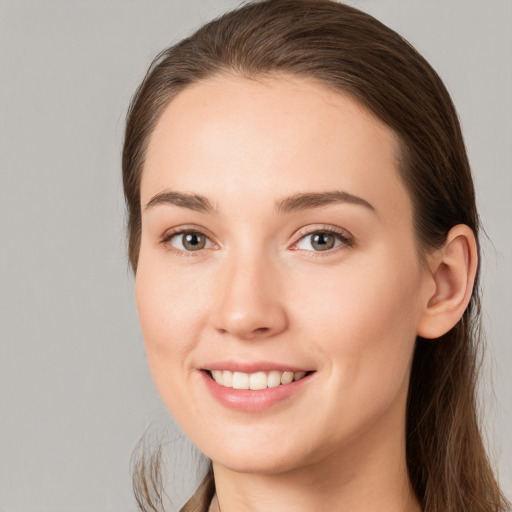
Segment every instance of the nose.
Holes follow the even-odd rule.
[[[219,274],[217,299],[212,316],[213,325],[218,332],[229,335],[242,340],[252,340],[260,338],[267,338],[277,335],[287,328],[288,320],[282,295],[279,290],[279,283],[278,272],[273,263],[261,257],[252,257],[248,258],[234,257],[229,261],[225,261],[222,269]]]

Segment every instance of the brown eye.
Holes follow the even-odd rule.
[[[338,233],[329,231],[315,231],[304,236],[296,243],[296,248],[302,250],[318,252],[327,251],[344,245],[349,246],[353,243],[346,237]]]
[[[208,238],[203,234],[199,232],[181,232],[183,233],[178,233],[172,236],[169,240],[170,245],[175,248],[182,251],[198,251],[207,247],[211,244]]]
[[[319,233],[311,235],[311,245],[314,249],[318,251],[322,251],[330,249],[334,247],[336,239],[334,235],[329,233]]]

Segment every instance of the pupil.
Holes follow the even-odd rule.
[[[321,233],[313,235],[312,246],[319,251],[324,251],[330,249],[334,246],[335,241],[333,235],[326,233]]]
[[[204,248],[205,244],[205,238],[199,233],[189,233],[184,236],[184,240],[183,244],[186,249],[193,250],[198,250]]]

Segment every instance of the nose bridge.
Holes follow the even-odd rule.
[[[218,292],[218,300],[215,308],[214,321],[216,329],[242,339],[252,339],[257,337],[274,335],[283,330],[287,324],[286,312],[279,291],[279,274],[276,262],[270,255],[263,250],[255,251],[253,246],[252,250],[234,250],[227,256],[219,273]]]

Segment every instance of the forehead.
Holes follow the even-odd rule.
[[[220,76],[196,84],[184,90],[165,109],[150,139],[142,180],[141,199],[143,204],[163,189],[174,189],[211,196],[216,200],[245,197],[244,201],[259,201],[266,197],[273,201],[281,196],[310,191],[341,190],[378,202],[385,197],[396,206],[398,198],[408,208],[408,197],[397,172],[399,143],[393,131],[349,96],[334,92],[316,82],[287,77],[254,79]]]

